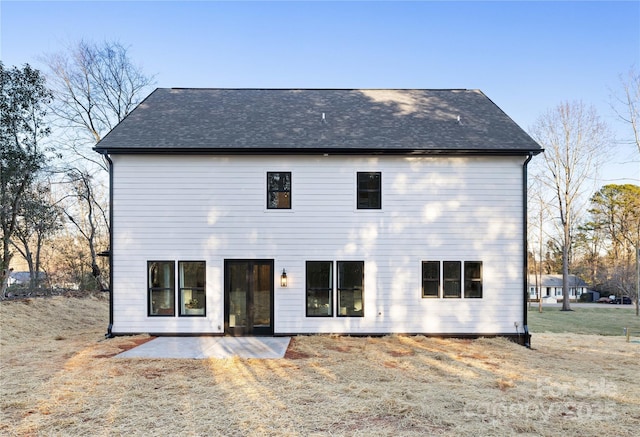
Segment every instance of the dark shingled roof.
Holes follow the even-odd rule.
[[[410,154],[415,153],[478,153],[517,154],[540,153],[541,147],[496,105],[479,90],[331,89],[157,89],[96,145],[95,150],[101,153],[386,153]]]
[[[539,280],[540,284],[539,285],[543,287],[563,287],[563,279],[562,275],[558,274],[547,274],[541,275]],[[569,275],[569,286],[581,287],[585,287],[588,285],[584,280],[580,278],[575,275]],[[529,285],[533,287],[536,283],[536,275],[529,275]]]

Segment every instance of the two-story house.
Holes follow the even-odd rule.
[[[111,184],[111,303],[109,335],[141,333],[176,334],[284,335],[322,333],[365,335],[408,333],[443,336],[505,335],[527,343],[526,204],[527,164],[542,148],[479,90],[217,89],[157,89],[94,148],[109,161]]]

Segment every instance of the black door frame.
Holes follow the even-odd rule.
[[[226,335],[237,336],[272,336],[274,332],[274,259],[224,259],[224,331]],[[247,283],[249,286],[247,292],[247,313],[253,304],[253,289],[251,285],[253,282],[253,267],[256,265],[268,265],[270,269],[270,327],[254,327],[251,323],[251,326],[239,327],[229,327],[230,305],[230,279],[229,270],[231,265],[243,263],[248,264],[247,273]]]

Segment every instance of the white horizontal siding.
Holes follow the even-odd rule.
[[[279,334],[306,332],[367,333],[404,332],[445,333],[514,333],[514,322],[522,324],[523,287],[522,248],[522,158],[503,157],[485,158],[329,157],[276,156],[193,157],[165,156],[117,156],[113,158],[114,300],[114,332],[223,332],[223,259],[254,258],[275,259],[275,331]],[[150,318],[146,316],[146,262],[150,260],[203,260],[207,262],[207,318]],[[365,318],[305,318],[304,268],[306,260],[365,260]],[[483,261],[483,299],[421,299],[421,260]],[[356,171],[382,171],[382,210],[357,210],[355,203]],[[292,171],[292,210],[266,210],[266,171]],[[289,288],[278,288],[277,278],[284,267],[288,272]]]

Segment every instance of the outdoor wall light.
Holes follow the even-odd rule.
[[[281,287],[287,287],[287,274],[285,269],[283,269],[281,276]]]

